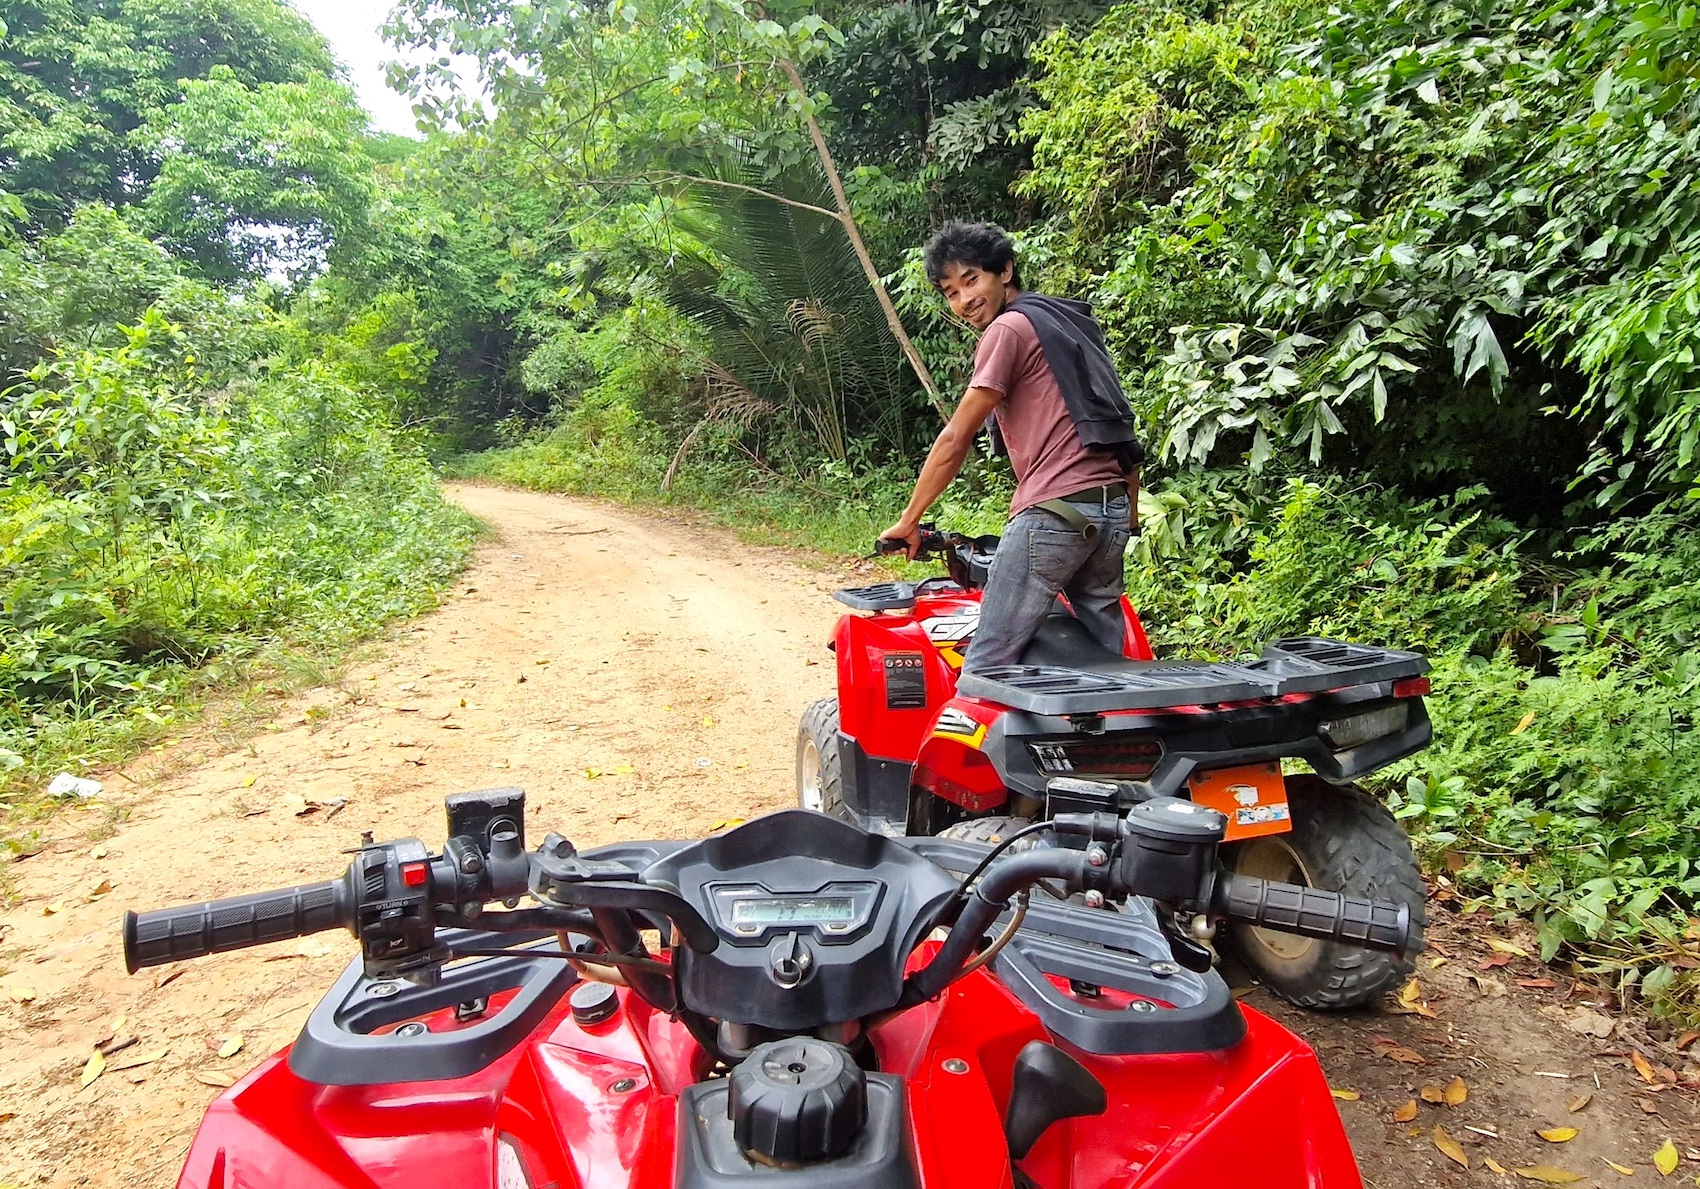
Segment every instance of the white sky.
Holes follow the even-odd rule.
[[[393,0],[290,0],[294,7],[306,16],[327,39],[334,54],[346,68],[361,103],[371,115],[374,130],[418,136],[409,100],[385,85],[384,63],[398,56],[394,47],[385,42],[378,32],[391,10]]]

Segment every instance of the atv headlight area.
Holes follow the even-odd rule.
[[[1403,701],[1383,708],[1321,723],[1317,733],[1335,751],[1350,750],[1367,742],[1404,731],[1409,722],[1409,704]]]

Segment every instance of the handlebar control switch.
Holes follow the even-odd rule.
[[[376,977],[403,974],[416,967],[425,968],[433,961],[435,922],[432,881],[429,877],[430,855],[419,839],[405,839],[363,849],[355,858],[345,879],[353,880],[356,924],[368,976]]]
[[[728,1109],[737,1146],[751,1162],[792,1169],[842,1156],[852,1147],[868,1121],[867,1077],[846,1048],[839,1044],[803,1037],[766,1042],[756,1047],[729,1075]]]
[[[1217,848],[1226,831],[1226,816],[1213,809],[1181,798],[1157,797],[1135,806],[1124,820],[1125,833],[1116,881],[1131,894],[1164,902],[1192,912],[1209,908],[1217,866]]]

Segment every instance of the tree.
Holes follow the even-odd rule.
[[[331,76],[338,70],[321,36],[291,6],[275,0],[0,0],[0,187],[24,201],[33,231],[57,228],[81,202],[103,202],[119,208],[145,197],[159,164],[132,137],[151,115],[182,97],[181,79],[205,79],[216,65],[228,68],[236,80],[249,87]]]
[[[156,176],[140,207],[158,238],[213,278],[228,279],[279,269],[299,276],[317,269],[336,240],[360,232],[372,194],[372,163],[364,144],[366,117],[347,86],[318,73],[301,82],[245,84],[229,66],[215,65],[206,79],[185,81],[182,100],[156,111],[131,139],[144,148]]]
[[[475,55],[506,132],[529,146],[538,178],[594,193],[593,204],[643,200],[656,191],[678,195],[700,186],[743,192],[831,219],[842,227],[870,286],[888,328],[941,417],[945,413],[929,370],[905,330],[863,239],[819,118],[829,100],[804,82],[802,68],[838,38],[836,30],[799,0],[777,0],[766,5],[729,0],[650,0],[603,11],[560,0],[521,4],[495,0],[470,5],[414,0],[399,7],[390,35],[404,44]],[[425,66],[397,72],[429,113],[470,127],[483,121],[483,110],[446,66]],[[818,194],[787,193],[775,183],[801,176],[798,166],[812,157],[822,184]]]

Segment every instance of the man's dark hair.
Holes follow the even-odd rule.
[[[923,255],[928,279],[936,286],[943,278],[946,267],[952,263],[971,266],[996,274],[1015,261],[1015,248],[1012,239],[1001,227],[993,223],[968,223],[953,221],[945,223],[926,244]],[[1012,274],[1011,282],[1018,290],[1021,286],[1018,266]]]

